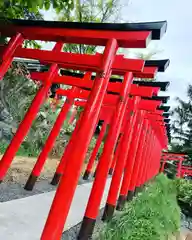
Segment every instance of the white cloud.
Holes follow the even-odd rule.
[[[163,39],[159,41],[154,41],[149,45],[149,49],[153,49],[164,50],[155,57],[161,59],[170,58],[171,62],[170,66],[165,73],[159,75],[159,80],[166,81],[170,81],[171,83],[169,90],[166,95],[171,94],[171,99],[170,104],[175,105],[174,97],[178,96],[184,99],[186,98],[186,89],[189,83],[192,83],[191,73],[192,59],[192,32],[191,30],[192,14],[191,15],[192,4],[191,0],[163,0],[159,1],[153,0],[131,0],[129,5],[127,5],[127,0],[122,0],[122,3],[126,5],[122,10],[122,18],[126,21],[130,22],[137,21],[157,21],[168,20],[168,27],[167,32]],[[52,9],[47,12],[43,12],[46,20],[55,20],[55,14]],[[46,47],[50,48],[53,46],[49,44]]]
[[[159,1],[151,0],[132,0],[130,5],[125,9],[123,11],[124,19],[134,21],[158,21],[167,20],[168,24],[167,32],[163,39],[158,42],[154,41],[149,47],[149,49],[154,47],[154,45],[158,47],[156,48],[164,51],[157,55],[159,58],[170,58],[171,62],[170,66],[164,74],[159,76],[159,79],[164,80],[168,79],[171,83],[168,93],[171,95],[171,99],[170,104],[175,104],[174,97],[178,96],[182,98],[186,98],[186,89],[189,83],[192,83],[191,72],[192,60],[191,55],[192,57],[192,33],[191,28],[192,16],[191,12],[192,4],[191,0],[185,0],[181,1],[173,0],[163,0]]]

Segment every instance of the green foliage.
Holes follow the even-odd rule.
[[[118,0],[104,0],[100,1],[90,0],[76,0],[74,6],[74,10],[75,11],[71,12],[64,8],[62,12],[61,12],[59,16],[59,20],[63,21],[84,22],[110,22],[117,21],[117,17],[119,17],[119,12],[121,8],[120,1]]]
[[[178,199],[181,200],[181,201],[189,204],[192,210],[192,181],[190,180],[180,179],[176,179],[177,193]]]
[[[172,126],[173,136],[172,134],[173,140],[177,140],[178,143],[173,143],[171,146],[173,152],[175,150],[173,149],[178,149],[183,152],[185,152],[189,155],[190,159],[189,163],[188,164],[192,166],[192,85],[189,85],[188,88],[187,92],[188,100],[186,101],[181,100],[183,99],[177,98],[178,104],[178,106],[174,109],[172,113],[174,119]]]
[[[172,234],[176,234],[179,229],[180,225],[180,211],[176,199],[176,190],[175,185],[173,181],[169,180],[162,174],[157,176],[154,182],[148,185],[143,192],[143,193],[136,198],[126,206],[122,214],[114,217],[111,222],[109,222],[104,230],[101,234],[99,239],[105,240],[123,240],[127,239],[132,240],[142,240],[140,239],[149,240],[167,240]]]
[[[171,162],[167,162],[167,164],[165,166],[165,170],[164,171],[168,178],[173,179],[175,179],[177,172],[177,168],[176,164],[175,164]]]
[[[52,7],[58,13],[60,13],[59,20],[67,21],[88,22],[99,22],[116,21],[120,7],[119,0],[108,0],[102,1],[84,0],[82,1],[64,0],[8,0],[6,1],[0,1],[0,18],[2,18],[6,21],[10,18],[30,19],[31,20],[43,19],[43,17],[40,13],[40,9],[44,9],[47,10]],[[38,86],[31,80],[28,72],[23,64],[14,64],[9,70],[4,79],[0,84],[0,139],[3,139],[9,142],[24,116],[38,90]],[[33,123],[32,128],[21,146],[19,153],[29,156],[37,156],[41,150],[48,135],[56,119],[57,115],[56,113],[61,107],[60,105],[55,113],[52,111],[49,103],[45,103],[41,108],[39,113],[36,119]],[[66,120],[57,139],[53,150],[51,154],[55,156],[60,156],[63,152],[66,142],[74,128],[74,126],[69,125]],[[75,44],[65,44],[64,47],[66,52],[74,52],[92,54],[96,52],[96,47],[94,46],[79,45]],[[31,47],[38,48],[42,47],[37,42],[25,40],[24,47]],[[7,142],[0,151],[3,153],[6,150]],[[0,36],[0,41],[4,43],[6,39],[1,37]],[[78,116],[83,109],[79,109],[77,114]],[[92,143],[90,146],[90,151],[94,148]],[[102,146],[99,151],[102,152]]]
[[[90,143],[89,147],[92,151],[95,146],[97,139],[96,137],[93,137]]]
[[[1,141],[0,148],[0,154],[3,154],[5,151],[8,145],[8,143],[4,141]]]
[[[19,125],[22,120],[32,101],[39,87],[29,78],[29,74],[27,70],[23,64],[13,63],[12,67],[9,70],[0,84],[0,139],[9,142],[13,136],[15,131]],[[25,138],[22,144],[18,154],[20,155],[22,154],[26,156],[37,156],[41,150],[50,131],[57,117],[58,112],[60,111],[61,107],[59,104],[54,112],[51,108],[49,101],[45,101],[38,114],[28,134]],[[54,149],[53,152],[57,152],[57,154],[62,154],[65,144],[66,137],[66,133],[72,133],[73,127],[69,126],[65,123],[57,139],[55,146],[58,150]],[[1,151],[2,154],[5,150],[3,144]]]
[[[38,155],[38,151],[39,153],[38,149],[36,149],[31,145],[30,144],[28,145],[24,143],[23,143],[19,149],[17,153],[17,156],[28,157],[37,157]],[[0,150],[0,154],[3,154],[7,148],[9,144],[8,142],[3,141],[2,143],[1,141]]]
[[[191,228],[190,225],[191,220],[190,220],[192,217],[192,181],[190,180],[180,179],[176,179],[177,192],[177,196],[178,202],[182,212],[185,216],[185,220],[186,219],[188,223],[187,227],[190,229]]]
[[[71,134],[74,130],[75,126],[68,123],[67,119],[64,123],[63,129],[64,127],[65,134],[71,135]]]
[[[96,144],[97,138],[93,136],[93,137],[89,146],[90,151],[92,152]],[[100,156],[103,150],[104,144],[104,142],[102,142],[98,151],[97,158]]]
[[[5,138],[6,140],[10,140],[14,132],[13,130],[16,128],[23,117],[26,110],[29,106],[32,100],[37,89],[35,84],[27,78],[28,76],[28,72],[24,65],[18,64],[13,63],[12,67],[8,71],[4,78],[0,83],[0,130],[2,133],[1,138]]]
[[[65,7],[63,10],[59,15],[58,19],[61,21],[80,22],[92,22],[99,23],[110,22],[114,22],[118,21],[119,16],[121,7],[120,0],[100,0],[102,1],[94,0],[76,0],[74,6],[74,11],[68,11]],[[81,44],[65,44],[64,49],[64,51],[73,53],[92,54],[96,52],[96,46],[93,46]]]
[[[79,118],[82,111],[83,113],[84,108],[79,106],[79,107],[76,108],[77,111],[76,118],[80,119]]]
[[[25,40],[23,46],[25,48],[30,48],[41,49],[41,45],[37,42],[33,40]]]
[[[89,160],[93,150],[96,144],[97,138],[94,136],[93,136],[89,145],[89,146],[86,156],[86,162],[88,162],[88,160]],[[103,151],[104,143],[105,142],[102,142],[98,151],[96,158],[97,161],[101,155],[102,151]]]
[[[51,6],[58,12],[62,11],[64,9],[68,11],[73,9],[73,4],[74,4],[73,0],[8,0],[4,1],[0,1],[0,18],[15,18],[36,19],[42,19],[42,16],[39,11],[41,9],[49,10]]]
[[[74,0],[1,0],[0,3],[0,19],[4,19],[5,23],[10,19],[17,19],[38,20],[43,20],[43,16],[40,12],[41,9],[49,10],[51,6],[58,13],[65,10],[66,11],[72,11],[74,2],[72,1]],[[36,41],[26,40],[24,41],[24,45],[25,47],[29,47],[40,48],[41,47]],[[6,42],[6,38],[4,36],[0,36],[0,44],[4,44]]]

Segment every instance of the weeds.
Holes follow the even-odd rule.
[[[157,176],[154,183],[148,185],[142,194],[141,194],[126,206],[122,214],[114,217],[111,222],[109,222],[101,234],[99,239],[105,240],[127,240],[125,239],[134,240],[167,240],[169,236],[178,232],[180,225],[180,210],[177,204],[176,195],[176,188],[174,182],[168,179],[162,174]]]

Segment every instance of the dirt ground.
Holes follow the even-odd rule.
[[[188,231],[184,233],[180,233],[180,235],[175,239],[178,240],[192,240],[192,233]]]
[[[169,238],[169,240],[192,240],[192,232],[190,230],[183,228],[181,228],[180,233],[178,233],[175,237],[175,235]]]
[[[11,166],[4,180],[4,182],[8,182],[19,183],[24,184],[28,178],[33,168],[37,159],[37,158],[22,157],[18,156],[20,157],[15,157]],[[56,169],[57,165],[58,165],[59,161],[58,159],[47,159],[47,160],[41,175],[38,180],[46,179],[48,178],[52,178]],[[1,158],[3,156],[0,156],[0,160]]]
[[[21,156],[17,157],[19,156],[15,157],[10,169],[9,170],[4,180],[4,182],[8,182],[15,183],[24,184],[28,178],[34,166],[37,159],[38,158],[20,157]],[[55,172],[57,166],[59,162],[59,159],[49,158],[47,160],[43,170],[38,180],[39,181],[48,179],[52,179],[53,176]],[[82,174],[84,172],[86,165],[85,163],[82,170]],[[2,156],[0,154],[0,160]]]
[[[188,233],[186,237],[186,240],[192,240],[192,233]]]

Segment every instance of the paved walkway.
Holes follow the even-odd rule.
[[[55,191],[46,193],[40,194],[20,199],[14,200],[8,202],[0,203],[0,239],[5,240],[39,240],[41,235],[42,230],[46,220],[55,192]],[[65,228],[66,230],[79,223],[80,223],[83,217],[91,189],[92,183],[86,183],[77,187]],[[110,179],[108,179],[106,186],[105,193],[103,197],[102,202],[100,207],[103,208],[107,197],[108,190],[110,185]]]

